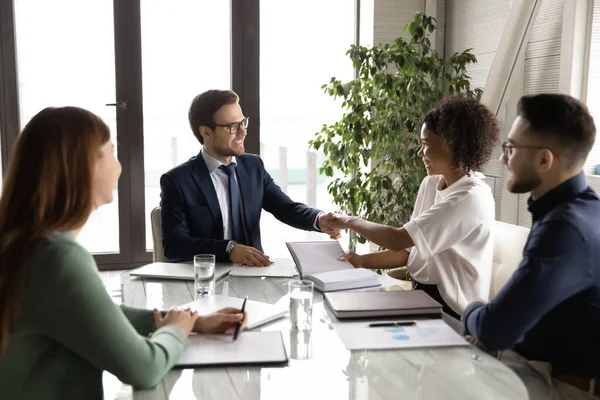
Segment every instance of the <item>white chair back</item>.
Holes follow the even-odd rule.
[[[527,228],[512,224],[496,221],[494,229],[494,249],[492,273],[492,279],[490,291],[490,300],[494,298],[520,264],[524,247],[530,230]]]

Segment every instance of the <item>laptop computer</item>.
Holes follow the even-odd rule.
[[[414,317],[417,316],[424,316],[441,318],[442,314],[442,306],[422,290],[409,290],[407,291],[380,291],[358,292],[342,292],[326,293],[324,296],[325,303],[329,308],[337,319],[362,318]]]
[[[194,268],[192,262],[186,263],[174,263],[156,262],[141,267],[130,272],[130,276],[162,279],[185,280],[194,280]],[[217,263],[215,269],[215,281],[226,275],[234,268],[233,264],[225,263]]]

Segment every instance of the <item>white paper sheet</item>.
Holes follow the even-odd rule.
[[[468,342],[441,319],[433,320],[417,320],[414,326],[369,328],[369,324],[378,321],[370,321],[335,323],[334,327],[347,350],[358,350],[397,349],[464,346],[469,346]]]
[[[293,277],[298,275],[294,262],[290,259],[274,259],[273,264],[267,267],[256,267],[240,266],[236,264],[234,268],[228,273],[232,276],[247,277]]]
[[[266,332],[241,332],[236,341],[233,340],[231,335],[215,335],[195,334],[189,336],[189,345],[176,365],[180,367],[249,364],[259,364],[282,363],[287,361],[286,351],[280,331],[268,331]]]
[[[283,317],[289,313],[289,303],[278,303],[274,305],[257,301],[247,300],[245,311],[248,313],[248,321],[246,330],[251,330]],[[209,314],[226,307],[230,307],[241,308],[244,299],[221,295],[214,295],[209,297],[199,299],[193,302],[181,305],[177,308],[183,309],[188,307],[202,315]]]

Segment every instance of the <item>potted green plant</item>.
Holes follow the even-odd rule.
[[[436,19],[417,12],[413,21],[404,28],[411,34],[409,39],[398,38],[394,42],[369,47],[352,45],[347,52],[357,73],[356,78],[348,82],[342,82],[334,77],[322,87],[327,94],[335,98],[341,98],[344,112],[340,120],[330,125],[324,125],[308,145],[325,153],[326,159],[320,168],[320,172],[333,179],[328,186],[328,191],[341,212],[362,217],[379,223],[400,226],[409,220],[420,184],[426,173],[424,166],[418,155],[420,144],[420,129],[424,114],[447,94],[462,92],[479,98],[483,90],[471,88],[466,68],[477,61],[469,49],[452,55],[447,59],[435,51],[429,38],[436,31]],[[353,237],[349,248],[354,249],[356,241],[364,243],[365,238]]]

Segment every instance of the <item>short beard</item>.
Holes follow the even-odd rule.
[[[510,192],[516,194],[529,193],[541,184],[541,178],[534,173],[533,173],[528,176],[520,178],[514,178],[508,181],[507,187]]]
[[[219,148],[214,150],[220,155],[218,156],[227,157],[235,157],[240,156],[244,154],[244,150],[237,152],[234,150],[230,148]]]

